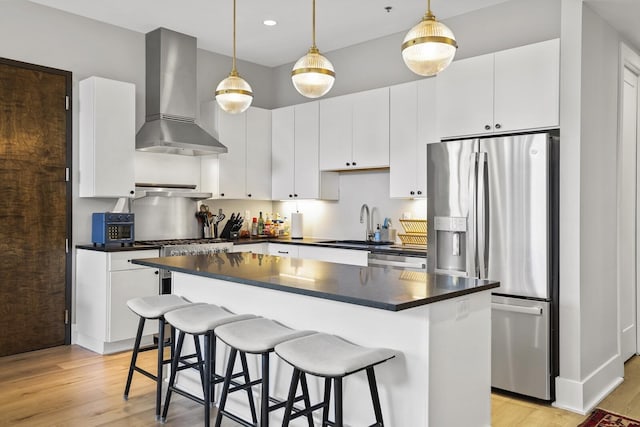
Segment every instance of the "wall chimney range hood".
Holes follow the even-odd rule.
[[[228,152],[228,148],[195,123],[197,100],[196,84],[197,58],[197,38],[163,28],[159,28],[146,34],[146,118],[145,123],[136,135],[136,149],[142,151],[195,156],[224,153]]]

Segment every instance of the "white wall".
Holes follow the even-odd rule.
[[[556,0],[512,0],[443,21],[452,29],[458,41],[459,47],[456,57],[460,59],[559,37],[560,33],[560,3]],[[336,71],[336,80],[334,86],[326,97],[329,97],[397,84],[421,78],[408,70],[402,59],[400,47],[406,31],[356,45],[328,52],[321,51],[332,63]],[[308,100],[297,93],[293,87],[290,76],[293,63],[283,65],[274,69],[273,83],[274,87],[274,108],[301,103]],[[416,15],[416,23],[422,18]],[[322,32],[321,25],[316,31]]]
[[[618,96],[618,64],[619,36],[613,29],[580,0],[562,0],[561,134],[560,269],[560,376],[557,380],[557,406],[586,413],[622,380],[623,366],[618,354],[616,266],[617,252],[615,207],[616,203]]]

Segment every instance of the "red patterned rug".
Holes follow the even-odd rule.
[[[588,419],[579,425],[578,427],[640,427],[640,421],[636,420],[620,415],[597,408],[591,414]]]

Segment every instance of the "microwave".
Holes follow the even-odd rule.
[[[102,213],[92,213],[92,243],[99,245],[133,245],[134,241],[134,213],[123,213],[106,212]]]

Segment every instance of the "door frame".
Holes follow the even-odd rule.
[[[67,314],[65,320],[65,345],[71,345],[72,293],[72,252],[70,247],[72,240],[72,182],[71,178],[72,174],[72,119],[72,72],[0,57],[0,63],[5,65],[58,75],[65,77],[65,93],[68,100],[66,111],[66,127],[65,131],[66,147],[66,212],[67,218],[66,229],[67,240],[65,262],[65,309]]]

